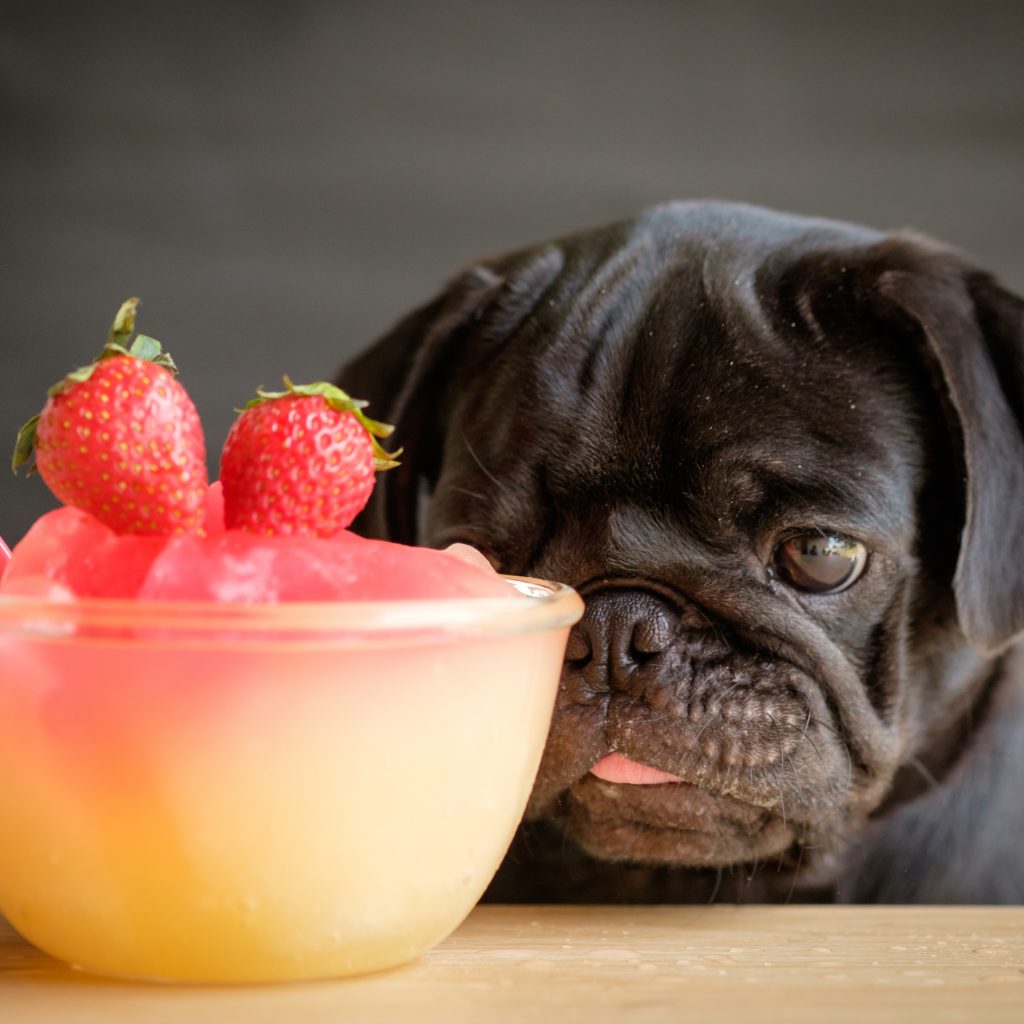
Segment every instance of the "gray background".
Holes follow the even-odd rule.
[[[640,2],[390,2],[20,3],[0,1],[0,437],[5,447],[57,377],[95,355],[119,301],[133,293],[145,299],[139,327],[170,347],[203,417],[213,466],[235,408],[261,383],[326,376],[461,266],[483,255],[621,216],[666,198],[730,198],[887,227],[914,227],[964,247],[1017,291],[1024,291],[1024,4],[1017,2]],[[0,533],[14,541],[52,500],[38,478],[18,480],[0,466]]]

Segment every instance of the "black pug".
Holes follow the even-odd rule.
[[[489,892],[490,899],[540,901],[825,900],[899,902],[1020,902],[1024,894],[1024,659],[1015,639],[1024,627],[1024,303],[959,253],[926,238],[718,202],[660,205],[628,221],[480,262],[344,370],[340,382],[396,427],[403,465],[383,476],[359,527],[371,535],[438,546],[461,540],[484,550],[501,571],[568,581],[584,595],[588,611],[570,639],[550,736],[523,826]]]

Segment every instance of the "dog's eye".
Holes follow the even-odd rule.
[[[867,560],[867,551],[863,544],[848,537],[818,533],[807,533],[791,537],[776,550],[774,562],[777,572],[785,582],[801,590],[819,594],[836,593],[851,585],[861,575]]]

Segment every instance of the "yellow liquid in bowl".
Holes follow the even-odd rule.
[[[417,644],[253,646],[149,640],[26,637],[0,631],[0,907],[25,938],[57,957],[92,971],[128,977],[200,981],[261,981],[342,976],[385,968],[412,959],[451,932],[476,903],[500,862],[523,811],[546,739],[568,627],[540,633]]]

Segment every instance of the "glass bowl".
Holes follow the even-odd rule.
[[[258,982],[336,977],[387,968],[415,958],[454,930],[481,896],[506,851],[529,795],[549,727],[568,631],[582,612],[582,601],[570,587],[512,577],[513,598],[246,606],[86,599],[66,602],[0,596],[0,910],[24,937],[53,956],[89,971],[124,977],[199,982]]]

